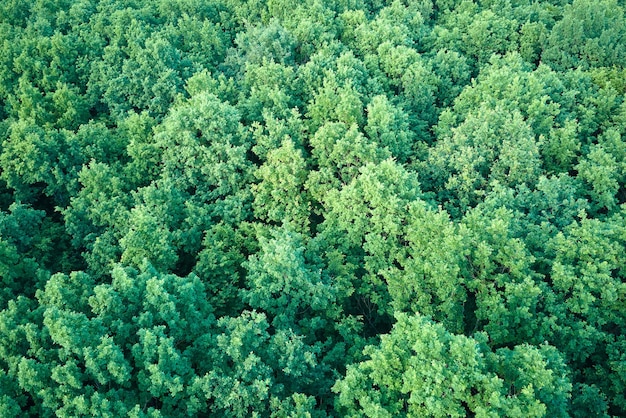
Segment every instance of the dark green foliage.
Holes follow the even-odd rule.
[[[626,416],[626,25],[622,0],[306,0],[295,3],[283,0],[54,0],[4,1],[0,5],[0,417],[139,417],[512,416]]]

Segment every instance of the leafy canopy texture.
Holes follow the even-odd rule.
[[[626,417],[626,5],[623,0],[306,0],[298,2],[283,0],[0,0],[0,417],[278,417]]]
[[[447,332],[443,326],[432,322],[419,315],[399,314],[390,333],[381,337],[380,346],[367,346],[364,352],[369,358],[355,365],[349,365],[345,378],[337,382],[333,389],[339,393],[338,406],[346,416],[389,417],[400,416],[430,416],[437,417],[474,415],[479,416],[536,417],[543,416],[567,416],[566,407],[571,388],[562,359],[553,347],[546,346],[534,347],[524,344],[509,349],[504,347],[493,352],[486,344],[486,334],[479,334],[472,338]]]

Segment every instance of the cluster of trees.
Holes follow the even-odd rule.
[[[228,417],[420,416],[601,417],[626,415],[626,30],[624,0],[308,0],[297,3],[281,0],[53,0],[5,0],[0,3],[0,416],[119,417],[223,416]]]

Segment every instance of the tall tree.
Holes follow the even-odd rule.
[[[564,361],[553,347],[547,345],[537,348],[526,345],[492,351],[486,345],[486,336],[478,335],[475,339],[449,333],[444,327],[422,316],[401,314],[390,333],[382,336],[380,346],[367,346],[365,353],[369,358],[363,362],[349,366],[345,378],[337,382],[333,389],[338,392],[337,408],[341,413],[351,416],[385,417],[402,416],[511,416],[567,416],[567,403],[571,386]]]

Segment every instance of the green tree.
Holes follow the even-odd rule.
[[[564,6],[562,20],[556,23],[547,40],[547,44],[541,56],[542,61],[548,64],[557,70],[576,68],[588,69],[594,67],[611,66],[616,65],[622,67],[625,63],[626,51],[624,43],[625,27],[623,7],[614,0],[605,0],[598,2],[593,2],[586,0],[577,0],[570,4]]]
[[[437,200],[444,203],[446,209],[455,217],[476,205],[493,186],[495,182],[512,187],[525,184],[533,188],[541,172],[541,163],[539,149],[531,128],[518,111],[509,113],[501,108],[490,109],[484,107],[469,116],[455,129],[448,131],[429,151],[427,160],[423,162],[419,169],[424,175],[424,189],[437,193]]]
[[[466,213],[462,221],[461,233],[463,245],[467,252],[461,270],[465,276],[465,284],[468,294],[465,315],[466,332],[470,334],[477,331],[485,331],[489,336],[491,345],[496,347],[509,346],[522,342],[538,345],[545,341],[552,341],[555,318],[553,314],[545,311],[548,306],[554,305],[555,299],[553,292],[541,275],[534,271],[536,259],[530,252],[525,243],[516,233],[517,221],[512,210],[505,207],[491,206],[491,202],[481,204]]]
[[[444,327],[422,316],[401,314],[390,333],[382,336],[380,346],[368,346],[365,351],[368,359],[360,363],[349,365],[345,378],[339,380],[333,388],[339,395],[336,404],[339,411],[347,416],[391,417],[396,416],[513,416],[568,416],[566,409],[571,387],[564,361],[553,347],[546,345],[539,348],[524,345],[492,351],[486,344],[486,336],[478,334],[476,339],[450,333]]]
[[[221,222],[212,226],[204,232],[204,237],[193,270],[203,281],[206,287],[210,303],[214,308],[217,316],[236,316],[243,308],[243,303],[239,295],[240,289],[244,287],[245,269],[243,265],[246,259],[246,255],[258,251],[257,247],[256,232],[252,224],[231,225],[225,222]]]
[[[323,85],[316,94],[313,100],[308,107],[308,115],[311,120],[310,130],[314,131],[327,122],[342,122],[348,125],[355,124],[362,126],[364,121],[364,105],[362,95],[357,89],[353,80],[348,79],[345,84],[339,82],[334,73],[329,72],[324,79]]]
[[[377,63],[379,77],[386,81],[379,84],[386,85],[385,91],[393,92],[394,100],[407,113],[410,130],[416,133],[416,140],[430,140],[429,128],[436,122],[437,114],[435,107],[435,94],[439,81],[429,64],[415,49],[404,45],[395,45],[387,41],[379,45],[376,56],[370,56],[372,63]]]
[[[352,181],[358,175],[361,168],[369,163],[380,163],[391,156],[388,148],[383,148],[363,135],[355,124],[348,126],[339,122],[332,122],[322,125],[310,139],[312,157],[311,160],[315,163],[317,170],[311,170],[305,187],[310,191],[312,197],[319,203],[325,200],[324,195],[331,190],[338,189]],[[315,209],[319,212],[320,208]]]
[[[606,211],[613,212],[617,209],[617,205],[624,202],[624,186],[626,179],[624,168],[626,161],[626,148],[618,133],[612,129],[598,137],[598,143],[589,147],[589,152],[579,163],[575,168],[578,172],[578,178],[583,180],[585,193],[589,198],[592,208],[597,211]]]
[[[359,174],[349,183],[338,190],[333,189],[326,194],[323,203],[325,217],[312,244],[333,276],[349,283],[350,287],[346,293],[346,310],[351,313],[355,310],[366,321],[371,331],[378,333],[380,327],[386,327],[393,309],[383,273],[387,267],[396,261],[402,244],[406,215],[411,203],[419,199],[421,193],[416,177],[392,160],[388,159],[378,164],[368,164],[361,168]]]
[[[290,230],[289,225],[273,231],[271,239],[260,239],[260,252],[250,257],[246,265],[248,273],[246,277],[247,284],[246,289],[242,290],[242,297],[252,308],[261,309],[269,315],[274,327],[284,329],[292,328],[311,338],[318,332],[323,332],[340,313],[337,303],[337,292],[341,287],[341,283],[334,284],[313,265],[308,265],[305,255],[306,245],[301,234]]]
[[[127,223],[128,214],[133,202],[129,193],[131,189],[120,175],[122,171],[117,164],[110,166],[104,163],[93,162],[83,167],[79,175],[80,191],[71,198],[69,206],[62,212],[66,231],[71,237],[73,246],[84,258],[90,268],[89,271],[94,277],[107,276],[113,264],[118,262],[122,251],[118,245],[119,239],[123,236],[122,232]]]
[[[140,409],[148,407],[165,416],[172,416],[181,412],[194,414],[207,408],[189,401],[195,395],[190,389],[195,373],[207,359],[202,343],[214,325],[213,309],[205,302],[203,285],[197,277],[162,276],[147,265],[140,271],[118,267],[112,273],[113,283],[96,286],[88,275],[78,272],[67,275],[59,274],[52,276],[43,289],[37,292],[38,306],[23,298],[3,312],[3,324],[11,324],[10,328],[2,328],[0,342],[9,377],[18,383],[20,396],[15,399],[27,398],[29,402],[20,404],[26,414],[68,416],[99,414],[110,416],[129,413],[138,405]]]
[[[437,53],[431,60],[431,64],[433,68],[433,72],[439,81],[437,85],[437,91],[434,97],[437,105],[441,107],[449,107],[455,99],[469,82],[471,76],[467,58],[455,51],[445,49],[441,49]]]
[[[413,147],[414,135],[409,128],[408,119],[408,115],[400,109],[389,102],[386,96],[381,95],[373,97],[366,109],[367,115],[367,124],[364,129],[371,140],[376,142],[380,147],[387,148],[390,152],[399,162],[403,163],[409,160],[413,153]]]
[[[618,416],[624,409],[623,395],[625,383],[620,369],[623,363],[617,352],[623,343],[620,334],[626,316],[622,302],[626,291],[623,278],[624,261],[620,255],[624,244],[624,207],[621,211],[605,221],[590,219],[582,212],[580,221],[571,224],[548,243],[548,249],[554,258],[550,274],[551,285],[558,300],[546,307],[558,318],[554,343],[566,356],[574,371],[574,381],[599,388]],[[585,408],[594,408],[592,398]]]
[[[14,202],[9,208],[8,212],[0,212],[0,260],[0,278],[2,285],[2,291],[0,295],[0,307],[5,308],[8,302],[20,295],[34,297],[34,291],[41,286],[46,279],[46,267],[53,267],[50,258],[53,243],[50,239],[49,231],[51,226],[49,221],[45,219],[45,213]]]
[[[310,56],[325,45],[324,44],[331,41],[336,38],[338,30],[338,26],[335,21],[337,9],[341,9],[340,5],[335,3],[331,4],[326,4],[322,1],[313,0],[300,3],[296,6],[283,0],[272,0],[268,2],[268,11],[273,17],[278,18],[284,26],[295,38],[297,44],[296,53],[296,62],[301,63],[306,62]]]
[[[269,24],[265,25],[260,24],[249,27],[246,31],[242,31],[238,33],[235,39],[236,47],[229,50],[226,58],[224,64],[229,71],[228,75],[241,74],[246,65],[261,65],[264,61],[268,61],[288,66],[293,65],[295,60],[296,41],[291,33],[284,28],[277,19],[273,19]]]
[[[445,325],[448,330],[459,333],[464,332],[466,315],[470,315],[470,304],[467,293],[468,281],[463,277],[465,257],[467,257],[467,250],[462,241],[462,236],[459,230],[450,220],[448,214],[441,210],[435,211],[422,201],[416,201],[408,206],[407,212],[402,219],[403,226],[402,247],[396,249],[395,260],[379,271],[384,278],[391,300],[391,304],[394,313],[406,312],[427,315]]]
[[[505,6],[505,10],[493,10],[486,8],[482,10],[479,5],[474,2],[464,1],[451,12],[443,15],[434,28],[430,36],[436,49],[447,49],[456,51],[465,55],[470,59],[473,74],[477,74],[479,69],[488,62],[494,54],[503,55],[508,52],[516,51],[518,47],[518,32],[519,24],[506,10],[510,5]]]
[[[268,153],[267,162],[257,169],[256,177],[261,181],[251,187],[254,197],[253,208],[256,217],[264,221],[277,224],[286,223],[296,226],[301,230],[306,230],[309,224],[310,200],[304,188],[308,173],[305,160],[301,151],[296,149],[292,141],[286,139],[281,147]]]
[[[291,114],[291,110],[298,104],[296,91],[297,87],[293,68],[272,62],[264,61],[257,65],[250,63],[245,64],[245,73],[241,82],[241,92],[238,107],[242,112],[245,122],[263,121],[265,115],[271,115],[276,118],[287,119]]]
[[[249,218],[251,194],[248,184],[252,178],[251,171],[252,166],[246,155],[250,147],[247,133],[239,121],[239,114],[234,107],[222,102],[215,95],[202,91],[172,109],[169,114],[155,130],[153,150],[160,153],[160,171],[157,178],[150,184],[138,190],[135,199],[135,206],[145,206],[164,231],[170,231],[171,242],[163,241],[163,245],[171,245],[183,263],[181,274],[186,275],[192,268],[201,245],[204,231],[222,221],[235,225]],[[146,241],[143,251],[150,252],[152,242]],[[152,236],[159,241],[163,238]]]

